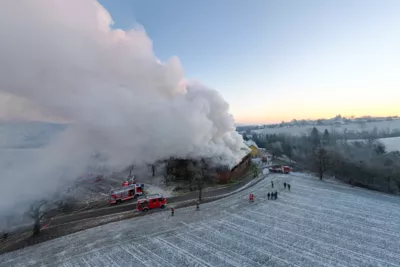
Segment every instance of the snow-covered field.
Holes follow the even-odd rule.
[[[388,152],[395,151],[400,151],[400,137],[394,137],[392,138],[383,138],[379,140],[386,146]]]
[[[364,130],[368,131],[372,131],[376,127],[379,131],[383,130],[386,131],[391,132],[395,130],[400,130],[400,120],[395,120],[391,121],[374,122],[366,123],[364,128],[358,123],[353,123],[336,126],[315,126],[321,133],[326,129],[331,132],[333,130],[337,132],[342,133],[347,129],[347,131],[360,132]],[[298,126],[278,128],[266,128],[257,130],[253,130],[252,132],[262,134],[277,134],[282,133],[295,135],[299,135],[309,133],[314,126],[309,125],[304,127]]]
[[[385,145],[387,151],[389,152],[396,151],[400,151],[400,137],[394,137],[390,138],[385,138],[377,139]],[[348,140],[349,143],[354,142],[366,142],[366,140],[364,139],[358,139],[356,140]]]
[[[0,256],[0,266],[157,266],[163,267],[190,266],[308,266],[400,266],[400,198],[369,191],[319,181],[304,175],[298,176],[272,175],[252,188],[218,201],[202,205],[200,211],[196,212],[193,207],[178,209],[174,217],[170,217],[168,210],[139,218],[113,223],[73,234],[25,249]],[[292,191],[279,193],[278,200],[268,201],[265,196],[269,189],[270,179],[275,179],[275,186],[283,187],[279,181],[291,181]],[[255,193],[255,203],[249,203],[247,199],[250,192]]]

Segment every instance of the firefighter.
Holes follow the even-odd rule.
[[[3,235],[3,239],[6,240],[7,239],[9,235],[8,232],[5,232]]]
[[[249,201],[252,202],[254,201],[254,196],[251,192],[249,196]]]
[[[276,200],[278,196],[278,192],[276,190],[274,194],[275,196],[275,200]]]
[[[287,184],[288,188],[289,192],[290,190],[290,186],[291,188],[290,184]]]
[[[171,207],[171,216],[174,216],[174,207]]]
[[[274,184],[272,180],[271,183],[271,187],[274,188]]]
[[[284,183],[284,189],[286,189],[286,185],[287,185],[285,181]]]
[[[269,201],[270,198],[270,193],[268,191],[267,197]]]
[[[200,202],[198,201],[197,200],[196,207],[196,211],[199,211],[199,206]]]

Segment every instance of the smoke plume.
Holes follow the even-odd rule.
[[[113,22],[109,13],[95,0],[43,0],[27,1],[1,0],[0,5],[0,92],[28,101],[41,109],[43,113],[70,121],[71,125],[38,155],[34,159],[0,171],[0,213],[22,199],[33,200],[56,191],[64,179],[74,179],[84,171],[93,153],[101,153],[107,160],[107,166],[111,169],[118,169],[132,164],[144,164],[171,157],[188,158],[213,157],[219,164],[235,165],[243,155],[243,140],[235,130],[233,117],[229,114],[229,106],[217,91],[184,79],[184,72],[178,57],[172,57],[166,62],[161,63],[153,53],[151,41],[141,27],[127,31],[110,28]]]

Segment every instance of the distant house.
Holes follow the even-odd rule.
[[[259,153],[259,148],[256,143],[252,140],[247,140],[249,141],[245,141],[245,143],[251,150],[251,156],[254,157],[258,157]]]

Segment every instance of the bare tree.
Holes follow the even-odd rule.
[[[132,172],[134,167],[134,165],[132,164],[129,169],[129,173],[128,177],[129,179],[133,178]]]
[[[322,180],[324,175],[329,168],[332,167],[333,161],[332,163],[332,159],[329,156],[327,149],[326,149],[322,147],[319,147],[314,150],[315,160],[317,170],[320,180]]]
[[[371,148],[372,148],[376,141],[377,141],[378,137],[378,131],[376,127],[372,130],[374,131],[369,132],[365,132],[365,138],[367,142],[368,147]]]
[[[289,158],[291,164],[292,161],[293,153],[293,148],[291,143],[284,143],[282,146],[283,153]]]
[[[192,181],[195,185],[197,188],[199,194],[198,197],[198,201],[202,201],[202,192],[205,185],[210,179],[211,178],[208,172],[209,167],[205,159],[202,159],[198,162],[194,162],[192,167],[191,170],[193,176],[193,180]]]
[[[271,154],[273,159],[274,159],[278,157],[282,156],[282,142],[278,141],[274,142],[267,144],[266,148],[270,151]]]
[[[174,180],[174,178],[175,176],[171,174],[169,174],[166,170],[163,175],[164,179],[164,186],[168,186],[169,182]]]
[[[32,218],[34,222],[33,229],[33,235],[37,235],[40,233],[41,227],[41,222],[46,214],[46,206],[47,202],[46,200],[42,200],[34,203],[30,206],[30,211],[29,209],[28,215]]]

